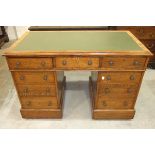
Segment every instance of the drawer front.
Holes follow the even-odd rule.
[[[155,51],[155,40],[141,40],[144,45],[151,51]]]
[[[36,69],[34,70],[39,69],[37,70],[41,69],[45,69],[43,70],[48,69],[46,70],[54,68],[53,67],[52,58],[8,58],[7,61],[10,69],[13,70],[31,70]]]
[[[112,84],[110,85],[111,84],[107,85],[100,86],[98,90],[99,96],[103,96],[113,98],[133,98],[135,97],[137,93],[138,87],[137,85],[114,85]]]
[[[69,69],[75,69],[73,68],[78,69],[76,68],[85,69],[94,69],[99,67],[99,58],[83,57],[57,57],[56,59],[55,57],[56,68]]]
[[[88,68],[93,69],[100,67],[99,66],[99,58],[95,58],[85,57],[80,57],[78,63],[80,68],[83,69],[90,69]]]
[[[47,109],[58,108],[57,98],[55,97],[39,97],[41,98],[35,97],[31,97],[27,98],[23,97],[21,99],[21,104],[22,108],[27,109]]]
[[[22,97],[31,96],[56,96],[56,89],[54,85],[17,85],[17,88],[19,96],[24,96]]]
[[[134,99],[118,99],[120,98],[116,99],[111,99],[103,97],[101,98],[99,98],[96,106],[97,109],[132,109],[134,106]]]
[[[26,72],[19,71],[15,72],[12,72],[13,77],[16,83],[19,84],[44,84],[53,83],[55,82],[54,73],[52,72],[36,72],[38,71],[32,72]]]
[[[143,27],[137,26],[139,27],[119,27],[116,29],[123,30],[128,30],[132,33],[139,39],[155,39],[155,27],[153,26],[147,27]]]
[[[103,58],[102,59],[102,68],[104,69],[111,70],[115,69],[119,70],[123,69],[140,70],[145,69],[145,66],[146,58],[141,57],[135,58],[137,57],[105,57]]]
[[[78,66],[78,58],[76,57],[56,57],[55,60],[55,64],[56,68],[65,69],[77,68]]]
[[[99,72],[99,76],[98,78],[100,79],[98,79],[101,85],[102,84],[139,84],[139,83],[141,80],[143,73],[141,72]]]

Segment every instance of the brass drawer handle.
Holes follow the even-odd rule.
[[[107,80],[111,80],[111,76],[109,74],[106,78]]]
[[[106,94],[110,93],[110,89],[109,88],[105,88],[104,91],[105,95]]]
[[[31,101],[28,101],[26,105],[29,106],[31,106]]]
[[[62,62],[63,65],[66,65],[67,63],[66,59],[65,61],[64,59]]]
[[[52,106],[52,102],[50,100],[48,103],[48,106]]]
[[[112,66],[114,65],[114,62],[113,61],[109,61],[109,65]]]
[[[20,77],[20,80],[24,80],[25,78],[22,74]]]
[[[20,62],[16,62],[16,68],[18,68],[19,67],[21,63]]]
[[[92,65],[92,60],[88,60],[88,65]]]
[[[44,75],[43,78],[43,80],[47,81],[48,79],[48,75]]]
[[[150,43],[152,44],[146,44],[149,49],[153,48],[154,47],[154,43]]]
[[[102,104],[102,106],[106,107],[107,105],[106,101],[103,101]]]
[[[130,78],[130,80],[135,80],[135,79],[134,75],[131,75]]]
[[[139,66],[141,64],[137,61],[134,61],[133,64],[135,66]]]

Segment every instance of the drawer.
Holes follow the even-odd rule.
[[[22,108],[27,109],[47,109],[58,108],[58,104],[57,99],[56,97],[39,97],[41,98],[36,97],[32,97],[26,98],[27,97],[22,97],[21,100],[21,104]]]
[[[155,39],[155,27],[154,26],[146,27],[148,26],[144,27],[139,26],[137,27],[118,27],[118,29],[124,30],[128,30],[132,33],[139,39]]]
[[[58,68],[62,69],[60,68],[65,69],[72,69],[73,67],[73,69],[78,67],[78,58],[76,57],[56,57],[55,60],[55,64],[56,68]]]
[[[72,69],[76,68],[77,70],[77,68],[84,69],[94,69],[99,67],[99,58],[83,57],[59,57],[55,58],[56,69],[57,68],[68,69]]]
[[[52,72],[37,72],[39,71],[29,72],[18,71],[16,72],[12,72],[13,77],[17,85],[18,84],[44,84],[53,83],[55,82],[54,73]]]
[[[151,51],[155,51],[155,40],[141,40],[142,43]]]
[[[141,80],[143,73],[144,72],[99,72],[98,81],[99,79],[100,84],[139,84]]]
[[[56,89],[54,85],[17,85],[17,89],[19,96],[26,96],[24,97],[29,96],[56,96]]]
[[[93,69],[100,67],[99,66],[99,58],[95,58],[85,57],[80,57],[78,62],[79,64],[80,69],[90,69],[88,68]]]
[[[52,58],[8,58],[7,60],[9,68],[12,70],[31,70],[36,69],[34,70],[39,69],[37,70],[45,69],[43,70],[48,69],[46,70],[53,68]]]
[[[100,109],[133,109],[134,105],[135,99],[127,99],[129,98],[125,99],[127,98],[121,99],[119,98],[115,99],[111,99],[104,97],[100,97],[98,100],[97,104],[96,104],[95,108]]]
[[[111,70],[115,69],[120,70],[122,69],[141,70],[145,69],[145,66],[146,58],[142,57],[103,57],[102,60],[102,68],[104,69]]]
[[[132,98],[136,96],[137,95],[138,87],[137,85],[126,85],[114,84],[111,84],[107,85],[100,85],[98,88],[98,90],[99,96],[103,96],[113,98],[113,99],[116,98]]]

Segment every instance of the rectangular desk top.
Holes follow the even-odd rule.
[[[112,52],[119,53],[130,52],[131,55],[151,55],[151,54],[147,48],[137,39],[128,31],[36,31],[32,32],[29,32],[23,35],[6,53],[6,55],[17,54],[25,54],[26,52],[36,54],[38,54],[42,52],[44,54],[50,53],[51,54],[62,55],[68,53],[71,55],[77,53],[77,54],[82,53],[80,54],[85,53],[103,54]]]

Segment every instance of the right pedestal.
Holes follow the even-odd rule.
[[[141,80],[143,76],[143,72],[125,71],[97,71],[93,71],[92,73],[91,71],[91,76],[89,80],[90,93],[92,101],[92,115],[93,119],[132,119],[134,116],[135,112],[134,108],[141,82]]]

